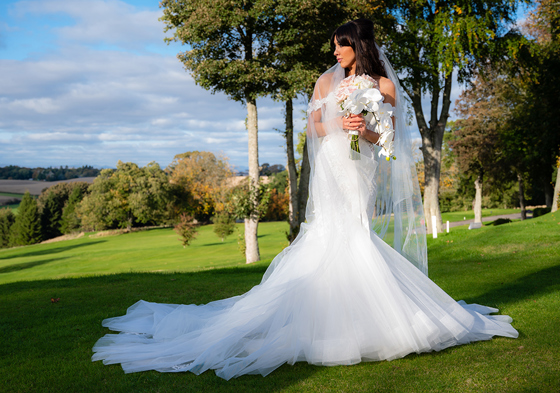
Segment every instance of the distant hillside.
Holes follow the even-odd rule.
[[[22,167],[12,165],[4,167],[0,167],[0,179],[13,180],[30,180],[57,181],[89,177],[95,177],[99,174],[100,170],[91,166],[85,166],[74,168],[66,166],[43,168],[42,167],[32,168]]]

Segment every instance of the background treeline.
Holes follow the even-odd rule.
[[[31,179],[35,180],[54,181],[65,180],[86,177],[96,177],[101,171],[91,166],[84,166],[77,168],[70,168],[66,166],[42,168],[43,167],[32,168],[22,167],[10,165],[5,167],[0,167],[0,179],[27,180]]]
[[[264,176],[269,176],[269,182],[261,186],[258,210],[247,208],[250,191],[246,178],[235,176],[225,157],[217,157],[212,153],[195,151],[177,155],[169,166],[163,170],[155,161],[141,168],[135,163],[118,162],[116,169],[103,169],[91,185],[85,182],[60,183],[45,189],[37,199],[32,198],[28,192],[24,195],[16,215],[9,209],[0,209],[0,248],[32,244],[67,234],[83,231],[96,231],[120,228],[130,230],[135,227],[174,225],[185,245],[196,233],[196,224],[216,222],[216,233],[221,239],[233,233],[235,219],[243,219],[250,215],[257,214],[261,220],[269,221],[286,220],[288,211],[287,174],[282,166],[263,164],[261,170]]]
[[[439,182],[439,199],[441,211],[466,210],[475,210],[475,217],[481,208],[497,208],[520,207],[523,219],[527,205],[546,205],[539,213],[558,209],[560,189],[560,97],[558,90],[560,78],[560,3],[550,0],[538,0],[518,31],[508,36],[509,45],[516,50],[488,60],[478,66],[455,105],[456,121],[448,121],[442,144],[441,157],[441,172]],[[419,175],[422,185],[424,177],[424,161],[419,161]]]

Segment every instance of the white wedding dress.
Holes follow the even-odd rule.
[[[202,305],[161,304],[139,301],[128,309],[126,315],[104,320],[103,325],[121,334],[107,334],[95,344],[93,360],[102,360],[106,364],[120,363],[126,373],[147,370],[167,372],[191,371],[198,374],[212,368],[221,378],[228,379],[246,374],[268,374],[283,364],[304,361],[317,365],[350,365],[365,361],[391,360],[412,353],[434,351],[496,336],[517,337],[518,333],[510,324],[509,316],[487,315],[499,311],[493,308],[456,302],[402,255],[379,238],[372,228],[379,165],[372,145],[361,139],[361,160],[349,160],[349,143],[344,133],[333,131],[318,139],[312,157],[313,168],[307,218],[296,241],[275,258],[259,284],[243,295]],[[313,111],[334,104],[326,97],[314,101]]]

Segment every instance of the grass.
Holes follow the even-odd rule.
[[[134,272],[187,272],[245,265],[245,259],[238,249],[237,235],[244,224],[238,224],[237,231],[223,242],[214,234],[212,225],[199,227],[198,236],[191,246],[184,249],[178,239],[178,235],[171,229],[155,229],[114,236],[98,237],[86,235],[82,238],[60,242],[33,245],[21,248],[0,250],[0,284],[24,280],[56,279],[92,275],[101,275]],[[276,254],[289,244],[284,233],[288,228],[287,223],[281,222],[259,224],[259,241],[262,259],[259,265],[267,266]]]
[[[473,209],[468,211],[447,212],[441,214],[444,225],[446,221],[455,222],[466,220],[474,219],[474,213]],[[509,214],[520,213],[520,209],[482,209],[482,217],[486,217]]]
[[[498,307],[502,313],[512,316],[521,336],[517,340],[501,338],[452,348],[436,353],[409,356],[390,362],[363,363],[348,367],[317,367],[302,363],[283,366],[265,378],[258,376],[245,376],[226,382],[209,372],[196,376],[190,373],[169,373],[147,372],[125,375],[119,365],[108,366],[90,361],[91,349],[96,340],[108,332],[100,323],[104,318],[123,314],[127,308],[139,299],[169,303],[202,303],[243,293],[259,282],[268,262],[284,245],[285,223],[266,223],[260,225],[261,254],[267,261],[249,266],[242,264],[233,236],[223,244],[205,227],[198,238],[188,249],[183,249],[171,230],[156,230],[102,238],[88,238],[0,251],[0,275],[4,281],[0,288],[0,327],[4,339],[0,351],[0,383],[4,392],[301,392],[559,392],[560,385],[560,336],[557,332],[560,319],[560,214],[556,213],[529,220],[469,231],[461,227],[429,241],[430,277],[454,298]],[[179,270],[185,272],[147,272],[151,270]],[[59,302],[51,304],[51,298],[60,298]]]
[[[0,192],[0,196],[3,196],[17,198],[23,198],[24,193],[14,193],[4,192]]]

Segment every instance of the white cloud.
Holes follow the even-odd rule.
[[[139,10],[135,7],[122,1],[112,0],[27,0],[16,3],[13,12],[18,16],[64,14],[74,19],[75,24],[68,26],[55,27],[54,31],[58,33],[60,39],[63,43],[72,42],[82,44],[103,44],[136,49],[142,48],[148,44],[161,44],[164,36],[163,30],[164,24],[157,19],[162,15],[162,10]]]
[[[226,154],[237,167],[245,167],[247,160],[247,141],[245,127],[246,110],[241,104],[229,100],[222,94],[213,95],[197,86],[174,56],[133,49],[155,44],[163,45],[163,24],[156,20],[162,11],[140,11],[125,3],[117,1],[46,1],[22,1],[15,4],[15,13],[21,16],[55,14],[60,13],[71,16],[75,23],[70,26],[56,27],[58,47],[54,50],[20,60],[0,59],[0,67],[6,77],[0,78],[0,165],[83,165],[114,166],[118,160],[133,161],[143,165],[153,160],[167,166],[175,154],[190,150],[209,150]],[[284,163],[281,134],[265,135],[275,127],[282,127],[281,105],[268,100],[258,100],[265,103],[259,118],[261,132],[260,157],[266,161]],[[99,49],[99,44],[116,45],[123,49]]]

